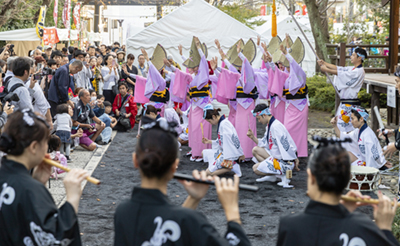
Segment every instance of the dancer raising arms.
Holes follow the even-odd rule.
[[[351,123],[351,109],[353,105],[360,105],[360,102],[358,98],[358,94],[363,84],[365,76],[365,72],[363,66],[363,62],[367,57],[367,53],[364,49],[357,47],[354,51],[350,57],[351,63],[354,65],[352,66],[343,67],[330,64],[322,60],[318,60],[318,63],[321,67],[321,71],[330,73],[335,75],[333,85],[337,90],[341,101],[336,113],[338,117],[337,123],[340,131],[343,132],[349,132],[355,129]]]

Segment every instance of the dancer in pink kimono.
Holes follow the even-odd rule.
[[[261,49],[265,50],[264,51],[264,55],[265,59],[261,67],[266,69],[268,74],[268,91],[270,98],[270,109],[271,113],[274,117],[276,119],[283,123],[285,114],[285,99],[283,95],[283,91],[284,83],[288,76],[288,73],[285,67],[281,63],[276,64],[272,62],[272,58],[268,52],[266,45],[263,42]],[[283,71],[283,73],[279,73],[275,70]],[[277,74],[277,76],[274,75]]]
[[[202,150],[211,148],[211,144],[202,144],[202,133],[200,123],[203,123],[204,138],[211,139],[212,125],[203,119],[203,109],[210,101],[210,86],[208,85],[209,77],[209,69],[205,54],[202,49],[202,47],[198,38],[194,36],[192,43],[190,56],[184,63],[188,70],[191,76],[183,72],[178,69],[174,69],[175,75],[171,75],[171,80],[170,91],[172,91],[173,96],[181,97],[183,94],[185,98],[188,87],[191,100],[191,108],[189,114],[189,146],[192,150],[186,155],[191,155],[190,161],[194,161],[199,162],[203,161]]]
[[[258,96],[256,93],[256,79],[258,84],[262,84],[257,80],[262,80],[262,75],[258,74],[256,75],[249,61],[242,53],[239,44],[237,47],[237,52],[238,56],[242,61],[242,66],[237,68],[227,59],[220,47],[218,40],[215,40],[216,45],[225,64],[229,69],[231,71],[241,75],[240,79],[236,81],[235,88],[236,86],[236,98],[235,102],[232,98],[229,102],[229,107],[230,111],[228,119],[234,126],[238,134],[240,142],[244,152],[245,160],[249,160],[253,157],[252,150],[255,146],[255,143],[247,137],[247,130],[250,129],[254,132],[256,132],[256,121],[251,112],[255,106],[255,101]],[[229,81],[230,86],[234,84],[234,81]],[[264,71],[264,76],[267,76],[266,71]],[[235,58],[231,58],[232,62]],[[218,81],[219,84],[222,81]]]
[[[156,109],[161,109],[160,114],[162,118],[164,115],[164,107],[166,103],[168,103],[170,97],[169,92],[166,87],[166,80],[162,77],[161,72],[157,69],[149,58],[147,52],[143,49],[141,49],[143,55],[148,63],[148,74],[147,78],[144,78],[138,75],[132,74],[128,75],[133,78],[138,80],[138,88],[135,88],[136,95],[142,95],[149,100],[141,99],[135,100],[135,102],[144,103],[148,103],[149,105],[153,105]],[[146,80],[145,84],[143,89],[143,80]],[[161,47],[161,46],[156,48],[155,52]],[[162,71],[162,66],[160,70]],[[143,98],[142,96],[138,97]]]
[[[284,124],[292,137],[297,147],[298,157],[308,157],[308,142],[307,138],[308,132],[308,88],[306,84],[306,75],[300,66],[290,54],[287,50],[290,50],[289,42],[287,41],[286,45],[287,49],[282,45],[279,47],[290,63],[290,72],[288,77],[285,82],[283,91],[286,99]]]

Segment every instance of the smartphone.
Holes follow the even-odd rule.
[[[113,68],[116,64],[116,61],[114,59],[112,62],[112,63]]]
[[[91,97],[91,101],[95,101],[97,98],[98,97]]]
[[[83,65],[86,66],[87,62],[85,61],[83,61]]]
[[[39,74],[35,74],[34,76],[34,80],[40,81],[39,80],[41,79],[41,75]]]
[[[43,68],[43,64],[42,63],[38,63],[37,66],[37,71],[38,71]]]

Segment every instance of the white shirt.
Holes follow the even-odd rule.
[[[72,122],[71,117],[68,113],[61,113],[63,114],[58,114],[54,117],[56,121],[55,122],[55,130],[58,131],[71,131],[72,126]]]
[[[119,74],[117,70],[115,71],[113,70],[110,74],[110,69],[106,66],[105,66],[101,69],[101,73],[103,77],[104,83],[103,90],[112,90],[112,86],[116,85],[119,79]]]
[[[236,160],[241,156],[243,155],[243,150],[240,143],[235,127],[232,124],[228,119],[225,119],[220,122],[218,132],[218,139],[212,141],[212,148],[218,150],[223,153],[223,156],[225,160]]]
[[[352,139],[352,143],[345,145],[347,150],[353,153],[357,157],[367,164],[365,166],[373,167],[378,169],[382,167],[386,162],[383,152],[378,139],[375,134],[371,128],[367,126],[364,131],[363,130],[360,136],[359,135],[360,129],[356,129],[349,133],[341,132],[340,137],[342,140],[348,137]]]
[[[268,124],[263,138],[258,140],[258,146],[263,148],[267,151],[269,155],[278,160],[293,160],[297,159],[296,153],[297,147],[293,140],[291,136],[283,124],[279,121],[275,119],[271,124],[268,138],[267,140],[268,130]]]
[[[38,82],[36,82],[33,89],[34,90],[33,97],[35,100],[35,101],[33,105],[33,111],[39,113],[43,116],[45,116],[47,112],[47,111],[50,107],[50,105],[47,100]],[[27,81],[29,82],[25,83],[25,87],[29,89],[30,84],[30,80]]]
[[[334,77],[334,81],[333,83],[339,92],[340,99],[354,99],[358,98],[358,94],[363,84],[365,76],[365,72],[363,67],[355,68],[352,66],[345,67],[337,66],[337,71],[338,75]]]

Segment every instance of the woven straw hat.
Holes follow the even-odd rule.
[[[278,51],[279,49],[280,43],[282,42],[279,36],[275,36],[277,37],[273,37],[270,41],[267,47],[267,50],[273,55],[277,49]]]
[[[273,55],[272,59],[274,63],[278,62],[282,63],[283,66],[288,67],[290,66],[290,64],[286,57],[281,51],[279,48],[273,54]],[[284,39],[280,44],[279,47],[281,44],[286,48],[287,48],[286,44],[286,40],[287,38],[289,42],[289,46],[292,47],[293,43],[292,39],[291,39],[289,35],[289,37]]]
[[[194,38],[192,40],[190,52],[189,57],[183,64],[185,67],[190,68],[194,68],[199,66],[201,58],[196,46]],[[207,58],[208,53],[206,45],[204,43],[202,44],[200,43],[201,48],[206,58]]]
[[[291,47],[291,51],[289,52],[290,54],[299,65],[303,60],[305,56],[305,50],[304,45],[300,38],[298,36],[294,43]]]
[[[242,52],[249,62],[252,63],[255,58],[256,54],[256,46],[253,40],[251,39],[249,39],[242,49]],[[241,67],[243,62],[240,57],[238,57],[236,46],[234,46],[234,52],[236,55],[236,59],[232,60],[234,59],[228,60],[232,63],[231,64],[238,68]],[[232,50],[232,47],[231,48]]]
[[[237,45],[239,44],[241,49],[243,49],[244,45],[244,41],[241,39],[240,39],[232,46],[230,48],[226,54],[227,59],[230,63],[234,65],[235,64],[240,63],[236,60],[241,59],[238,56],[237,49]]]
[[[156,68],[159,71],[165,67],[163,59],[167,57],[167,55],[165,49],[159,44],[158,43],[155,49],[151,58],[150,59],[152,63]]]
[[[252,39],[250,38],[244,47],[242,52],[244,56],[245,56],[250,63],[252,63],[253,62],[255,58],[257,53],[257,49],[256,45]]]

